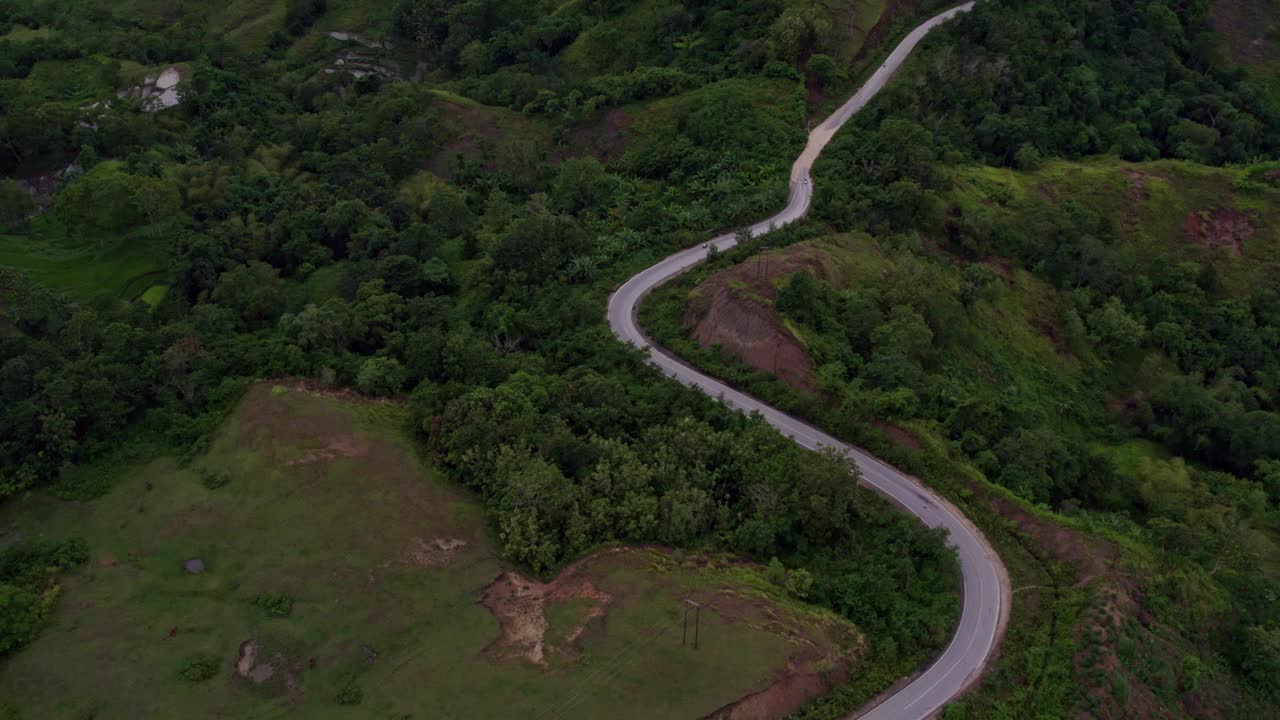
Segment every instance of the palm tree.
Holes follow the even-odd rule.
[[[579,256],[571,259],[566,268],[565,274],[571,283],[575,283],[588,280],[592,278],[598,270],[601,264],[600,260],[596,257],[592,256]]]

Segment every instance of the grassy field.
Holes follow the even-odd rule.
[[[1274,183],[1279,169],[1270,164],[1239,168],[1217,168],[1170,160],[1146,163],[1128,163],[1105,157],[1079,162],[1055,161],[1032,173],[978,166],[960,168],[955,178],[955,188],[948,198],[960,206],[998,208],[995,212],[1020,212],[1032,204],[1069,198],[1108,217],[1120,240],[1131,245],[1138,261],[1145,263],[1160,257],[1193,260],[1213,264],[1227,293],[1254,287],[1280,270],[1280,190]]]
[[[114,240],[98,245],[32,236],[0,235],[0,264],[16,268],[49,288],[64,292],[75,299],[86,300],[102,292],[133,299],[155,283],[147,280],[160,270],[164,261],[163,252],[155,241],[141,238]]]
[[[421,462],[402,430],[405,414],[398,405],[342,400],[297,389],[255,385],[201,455],[185,468],[171,457],[120,473],[105,496],[85,503],[37,496],[9,504],[0,515],[0,540],[85,537],[93,554],[87,566],[68,575],[50,626],[37,641],[0,664],[0,695],[30,718],[235,717],[504,717],[516,711],[535,717],[695,717],[769,685],[792,661],[826,669],[861,656],[862,640],[854,628],[819,612],[779,600],[758,569],[738,562],[642,549],[610,549],[578,562],[545,584],[512,572],[497,556],[479,502],[444,483],[437,471]],[[699,650],[681,646],[682,598],[702,602]],[[192,657],[207,657],[217,674],[201,683],[180,675]],[[184,561],[203,559],[204,573],[187,573]]]

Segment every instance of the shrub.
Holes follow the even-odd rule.
[[[38,589],[5,584],[0,584],[0,655],[21,647],[33,640],[43,627],[59,587],[55,585],[41,593]]]
[[[1043,159],[1039,150],[1032,144],[1028,142],[1022,144],[1015,153],[1014,160],[1014,164],[1018,169],[1028,171],[1036,170],[1042,165]]]
[[[1130,694],[1130,689],[1128,681],[1123,674],[1115,674],[1112,679],[1112,690],[1113,696],[1117,702],[1122,708],[1128,705]]]
[[[1132,661],[1136,654],[1137,645],[1135,640],[1131,637],[1125,636],[1119,639],[1117,643],[1117,656],[1123,661],[1127,663]]]
[[[201,470],[200,472],[202,485],[211,490],[215,490],[228,484],[231,479],[229,473],[222,471]]]
[[[220,667],[220,661],[217,656],[205,653],[189,655],[184,661],[180,670],[180,675],[182,679],[193,683],[207,681],[218,674]]]
[[[816,53],[810,57],[805,69],[818,83],[825,88],[840,78],[841,74],[838,65],[830,55]]]
[[[771,60],[764,65],[763,74],[767,77],[773,79],[794,79],[798,76],[793,66],[782,61],[776,60]]]
[[[1183,692],[1192,692],[1199,688],[1202,679],[1206,673],[1206,667],[1199,657],[1194,655],[1185,655],[1182,660],[1182,670],[1179,688]]]
[[[32,584],[40,581],[51,571],[60,571],[84,563],[90,557],[87,543],[82,539],[73,539],[63,543],[32,543],[16,545],[0,553],[0,581],[18,584]]]
[[[77,539],[61,543],[19,544],[0,552],[0,655],[19,648],[34,640],[43,628],[53,604],[60,591],[60,586],[54,582],[55,574],[85,562],[89,556],[88,545],[82,540]]]
[[[812,574],[808,570],[802,569],[798,569],[788,572],[786,580],[786,589],[789,595],[802,600],[808,597],[814,581]]]
[[[16,226],[22,223],[30,213],[34,211],[35,207],[30,195],[13,180],[4,178],[0,180],[0,229]]]
[[[340,705],[352,706],[360,704],[363,699],[363,692],[361,688],[353,682],[349,682],[338,690],[334,697],[334,701]]]
[[[766,573],[767,577],[771,583],[782,587],[786,582],[787,578],[787,572],[785,566],[776,556],[770,560]]]
[[[375,357],[364,362],[357,375],[357,384],[363,392],[373,395],[385,396],[394,394],[402,388],[407,378],[406,370],[401,363],[393,358]]]
[[[285,26],[290,35],[297,36],[304,34],[309,27],[321,16],[327,11],[327,0],[286,0]]]
[[[253,598],[252,604],[264,610],[268,616],[278,618],[285,618],[291,615],[294,599],[286,593],[268,593],[259,595]]]

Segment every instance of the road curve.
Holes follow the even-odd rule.
[[[929,667],[891,694],[881,697],[875,707],[861,709],[856,716],[865,720],[908,720],[929,718],[967,689],[980,675],[1001,638],[1010,607],[1009,581],[1000,559],[976,527],[971,524],[957,508],[916,479],[871,456],[706,375],[650,343],[636,323],[637,304],[654,288],[705,260],[708,244],[725,251],[737,243],[735,234],[726,234],[662,260],[623,283],[609,299],[607,317],[614,334],[621,340],[647,350],[649,361],[673,378],[745,413],[759,412],[769,424],[805,448],[834,447],[848,454],[860,469],[865,483],[932,528],[945,528],[958,556],[964,583],[959,625],[948,647]],[[774,216],[749,227],[753,236],[757,236],[805,216],[812,201],[811,165],[838,129],[884,87],[921,39],[934,27],[973,7],[972,1],[938,14],[913,30],[892,52],[880,69],[845,103],[811,133],[804,150],[793,166],[787,206]]]

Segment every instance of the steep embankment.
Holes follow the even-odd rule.
[[[752,260],[715,274],[690,293],[685,323],[703,348],[718,346],[751,367],[773,374],[795,388],[812,391],[817,389],[817,377],[809,349],[798,335],[771,307],[777,293],[778,280],[799,271],[806,271],[831,284],[842,284],[851,269],[841,254],[830,249],[813,245],[800,245],[775,253],[764,253]]]

